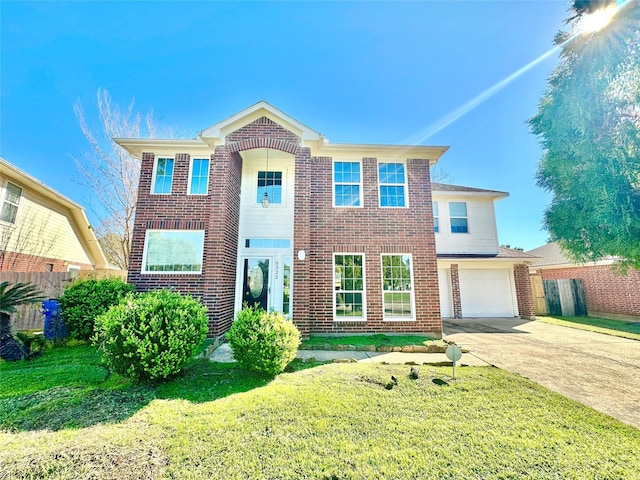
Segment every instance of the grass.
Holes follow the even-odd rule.
[[[611,335],[634,340],[640,340],[640,322],[635,324],[631,322],[593,317],[570,317],[556,316],[552,317],[546,316],[536,316],[536,320],[547,323],[569,327]]]
[[[527,478],[546,479],[634,479],[640,469],[640,431],[543,388],[523,378],[492,368],[460,368],[455,382],[449,378],[450,368],[421,367],[419,380],[408,379],[408,365],[329,364],[283,374],[271,381],[253,378],[232,367],[196,362],[183,377],[159,386],[135,386],[112,376],[105,379],[98,366],[77,364],[96,357],[88,346],[49,352],[36,362],[0,365],[0,416],[13,418],[17,414],[5,412],[26,395],[40,394],[45,401],[51,391],[61,387],[87,390],[75,399],[80,403],[94,397],[96,390],[120,393],[118,404],[131,412],[119,419],[84,426],[76,425],[52,431],[34,420],[29,428],[4,425],[0,431],[0,479],[52,478],[95,478],[99,479],[168,478],[204,479],[285,478],[344,479],[374,478],[513,479]],[[89,409],[102,408],[98,401],[75,415],[90,414]],[[385,386],[393,374],[399,383],[388,391]],[[48,368],[61,382],[43,375]],[[29,370],[45,369],[37,376]]]
[[[333,336],[311,335],[309,339],[303,340],[302,345],[308,347],[322,345],[343,345],[364,346],[368,345],[383,346],[396,346],[419,345],[435,340],[433,337],[421,335],[421,336],[372,334],[373,335],[339,336]]]

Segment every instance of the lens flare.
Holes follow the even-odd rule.
[[[611,5],[611,6],[601,9],[595,11],[582,17],[576,26],[576,32],[579,34],[586,34],[598,32],[609,25],[619,10],[618,5]]]

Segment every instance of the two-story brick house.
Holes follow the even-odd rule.
[[[131,253],[129,279],[140,291],[168,286],[201,298],[209,310],[211,335],[223,335],[244,303],[257,304],[287,313],[303,333],[389,332],[442,333],[441,286],[449,284],[449,315],[466,313],[460,307],[459,264],[472,265],[482,260],[472,238],[469,242],[473,257],[438,259],[439,234],[434,215],[429,169],[449,147],[331,144],[320,134],[263,101],[258,103],[186,140],[119,139],[115,141],[142,160],[137,209]],[[484,232],[481,219],[472,218],[475,198],[491,204],[489,215],[494,242],[480,253],[495,260],[488,268],[510,271],[509,293],[513,308],[506,313],[531,315],[521,304],[516,273],[523,259],[499,260],[493,203],[496,193],[470,189],[450,198],[471,197],[466,213],[458,201],[446,205],[453,214],[436,216],[439,225],[450,224],[465,237],[473,226]]]

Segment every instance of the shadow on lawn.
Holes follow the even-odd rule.
[[[19,380],[29,382],[13,396],[0,395],[0,430],[17,431],[80,429],[103,423],[116,423],[126,420],[155,399],[163,400],[182,399],[197,403],[212,401],[237,393],[245,392],[268,384],[273,379],[257,376],[232,364],[213,363],[207,360],[196,360],[181,374],[166,382],[147,384],[136,384],[115,374],[108,375],[105,369],[97,364],[75,364],[71,362],[65,364],[43,365],[36,363],[17,365],[15,379],[0,378],[0,383]],[[288,372],[317,366],[296,360],[286,368]],[[5,364],[0,376],[12,373]]]

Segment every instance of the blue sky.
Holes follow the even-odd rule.
[[[144,113],[152,109],[160,124],[191,137],[201,130],[263,99],[337,143],[360,143],[450,145],[439,165],[460,185],[508,191],[512,195],[496,204],[500,243],[531,249],[545,243],[548,235],[541,228],[542,212],[551,197],[535,186],[534,174],[541,152],[525,121],[535,114],[548,77],[558,62],[556,54],[537,64],[450,125],[425,139],[425,135],[461,106],[550,50],[554,35],[562,28],[569,4],[563,0],[535,1],[475,1],[377,2],[0,2],[0,101],[0,156],[84,206],[91,204],[91,193],[77,184],[78,176],[71,155],[79,157],[89,150],[72,107],[78,98],[97,130],[96,89],[107,89],[116,103],[126,107],[134,97],[137,110]]]

